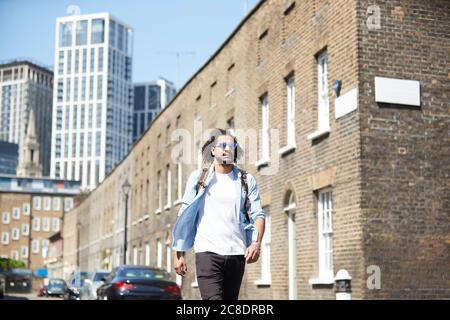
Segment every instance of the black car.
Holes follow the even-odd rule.
[[[66,282],[62,279],[50,279],[46,289],[46,295],[50,297],[54,296],[63,297],[67,289]]]
[[[104,280],[104,282],[97,290],[97,300],[115,300],[119,299],[126,300],[182,300],[180,287],[173,281],[169,280],[169,274],[163,270],[151,268],[146,266],[124,265],[114,269]]]
[[[6,284],[5,289],[6,292],[27,293],[32,293],[32,275],[33,277],[32,270],[19,268],[15,268],[8,271],[5,275],[5,280]]]

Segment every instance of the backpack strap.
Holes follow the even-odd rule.
[[[206,188],[208,186],[204,183],[206,175],[209,169],[207,168],[202,168],[202,172],[198,182],[197,181],[196,190],[196,195],[197,195],[200,189],[200,187]]]
[[[248,196],[248,187],[247,172],[241,169],[239,169],[241,173],[241,177],[242,185],[246,193],[246,196],[244,204],[245,214],[245,215],[247,222],[250,222],[249,213],[251,204],[249,199]]]

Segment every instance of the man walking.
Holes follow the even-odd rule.
[[[202,299],[207,300],[237,300],[245,268],[245,263],[252,263],[257,261],[259,257],[261,240],[264,234],[265,224],[265,214],[261,207],[258,189],[254,177],[239,168],[235,164],[237,159],[239,147],[236,138],[226,131],[221,129],[216,129],[202,148],[202,154],[205,160],[211,159],[213,163],[210,167],[195,171],[189,177],[176,224],[173,230],[174,267],[177,274],[184,276],[187,271],[187,266],[184,253],[194,246],[196,265],[197,280]]]

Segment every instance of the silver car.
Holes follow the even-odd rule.
[[[97,298],[97,288],[103,283],[102,280],[103,279],[111,272],[108,271],[97,271],[92,274],[90,278],[86,279],[84,282],[82,293],[82,300],[96,300]]]

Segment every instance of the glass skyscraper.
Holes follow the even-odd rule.
[[[31,110],[34,110],[36,132],[39,145],[39,161],[42,166],[42,174],[47,177],[50,172],[51,131],[52,115],[53,73],[50,69],[39,64],[28,60],[12,60],[8,62],[0,64],[0,140],[19,145],[19,155],[24,140]]]
[[[133,142],[137,140],[147,128],[149,124],[156,116],[173,98],[176,94],[176,89],[174,83],[162,78],[156,81],[143,83],[134,83],[134,99],[133,122]]]
[[[131,145],[132,115],[133,103],[132,66],[133,31],[129,26],[107,13],[85,15],[75,15],[58,18],[56,24],[54,85],[54,96],[51,166],[51,176],[57,178],[79,180],[83,189],[93,190],[125,155]]]

